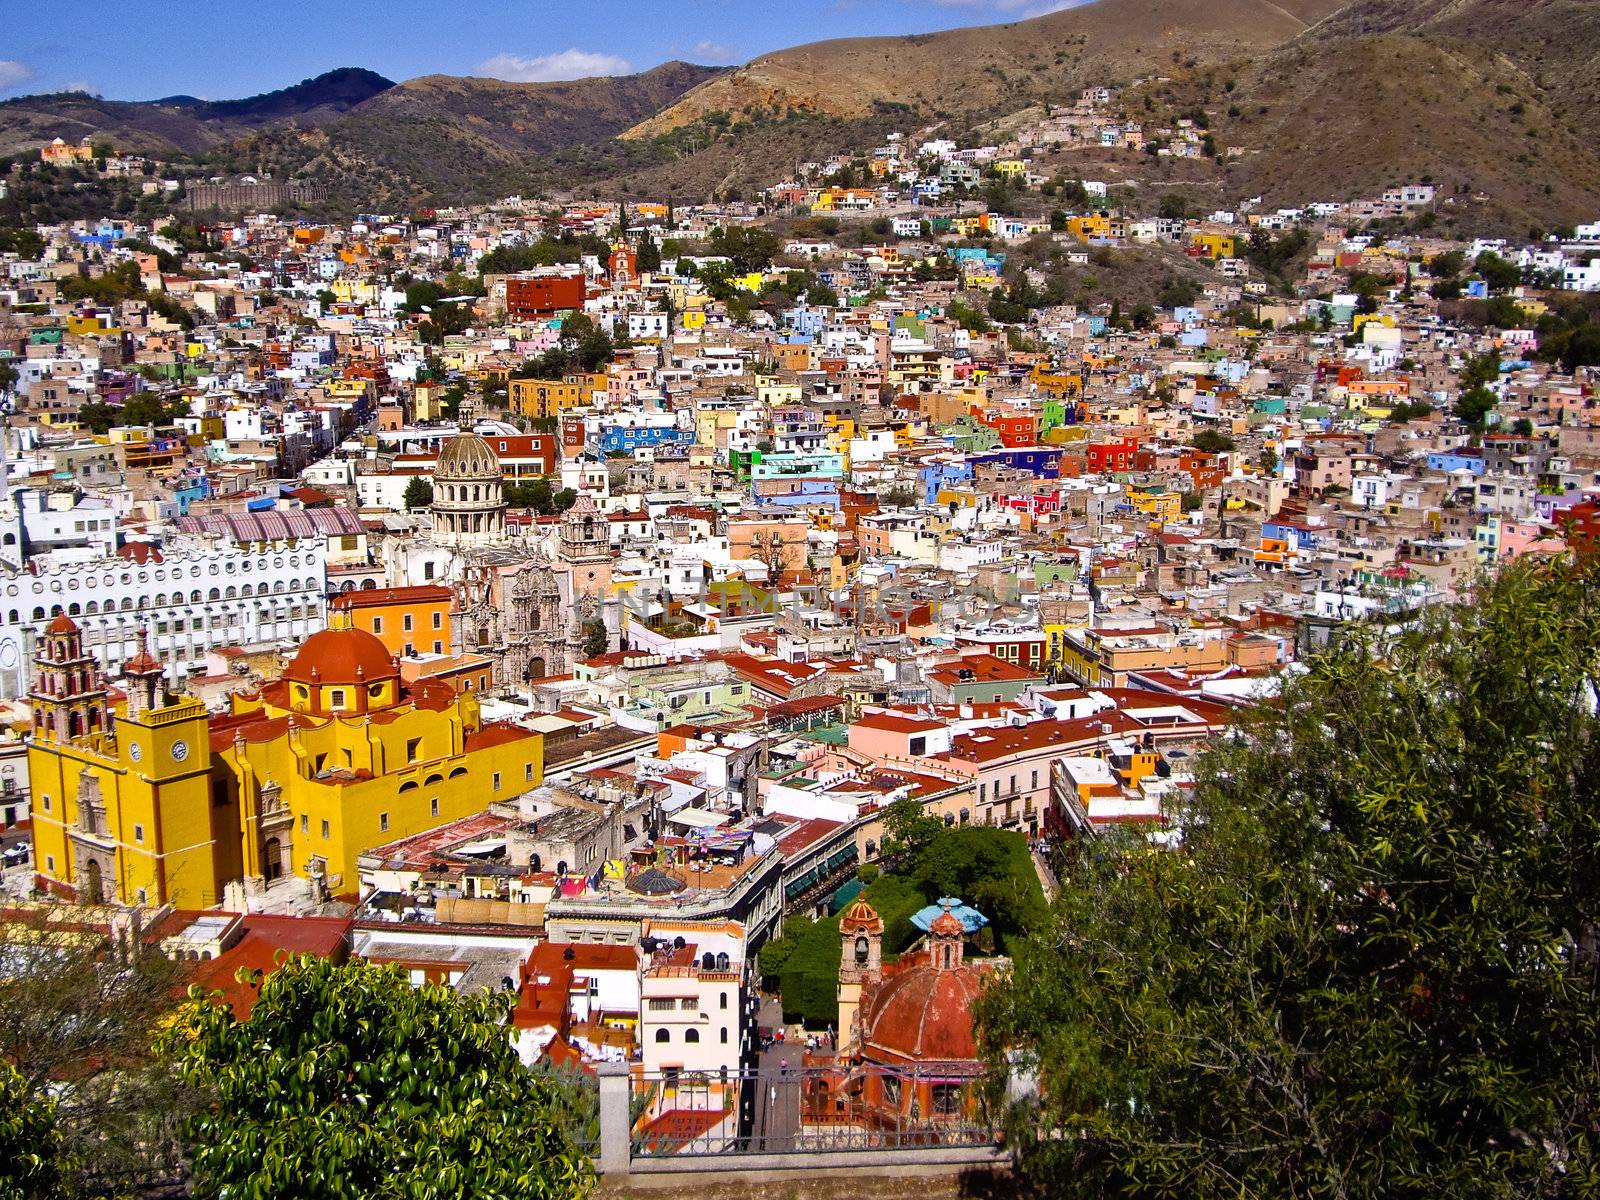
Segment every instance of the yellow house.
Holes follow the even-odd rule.
[[[1195,232],[1191,235],[1188,243],[1191,248],[1199,250],[1204,257],[1212,259],[1230,259],[1236,256],[1238,239],[1233,234]]]
[[[28,750],[36,872],[48,892],[93,903],[108,901],[200,908],[219,904],[224,881],[238,874],[237,812],[212,801],[206,708],[189,697],[167,705],[155,702],[164,667],[143,649],[124,667],[125,709],[116,712],[96,663],[84,649],[81,631],[69,617],[57,616],[47,628],[36,658],[32,692],[33,737]]]
[[[1020,159],[1003,159],[995,161],[992,165],[993,170],[999,175],[1008,177],[1024,175],[1027,169],[1026,163]]]
[[[1120,220],[1105,212],[1097,212],[1069,218],[1067,222],[1067,230],[1072,236],[1084,241],[1099,238],[1113,238],[1121,235],[1122,229]]]
[[[509,800],[542,780],[542,737],[515,725],[482,723],[478,698],[436,678],[404,685],[398,662],[372,633],[350,628],[326,630],[308,637],[282,676],[253,695],[234,696],[232,712],[211,718],[195,699],[164,695],[161,664],[142,653],[125,668],[126,712],[112,715],[105,688],[69,617],[49,626],[32,696],[36,734],[29,756],[38,804],[34,819],[38,872],[50,891],[92,899],[198,907],[217,905],[227,882],[240,879],[248,890],[291,874],[310,879],[336,896],[358,892],[357,854],[480,811],[493,799]]]
[[[583,405],[589,389],[580,377],[570,376],[561,381],[537,379],[511,379],[508,385],[508,403],[513,411],[532,418],[548,418],[557,416],[563,411]]]
[[[1130,485],[1125,485],[1125,494],[1129,503],[1138,512],[1165,521],[1178,521],[1181,516],[1181,494],[1175,491],[1156,491],[1140,489]]]

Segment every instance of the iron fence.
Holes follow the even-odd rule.
[[[825,1152],[890,1148],[993,1146],[1000,1138],[979,1071],[970,1064],[894,1066],[842,1064],[782,1069],[775,1066],[736,1072],[634,1072],[630,1078],[631,1155],[638,1157]]]

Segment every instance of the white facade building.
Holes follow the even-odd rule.
[[[282,550],[252,551],[225,544],[207,548],[126,546],[115,555],[41,556],[30,563],[33,570],[0,572],[0,699],[24,695],[36,642],[51,617],[64,611],[83,628],[85,649],[111,674],[138,650],[140,632],[147,634],[151,653],[164,662],[175,683],[188,671],[202,668],[208,651],[224,647],[297,641],[325,627],[326,553],[320,541],[304,540]]]

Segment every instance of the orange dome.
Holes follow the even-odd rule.
[[[77,624],[64,613],[60,613],[52,620],[46,628],[46,635],[52,635],[71,634],[79,631]]]
[[[841,932],[848,934],[863,933],[882,934],[884,929],[882,919],[864,898],[858,898],[845,912],[841,918],[840,925]]]
[[[863,1056],[879,1061],[975,1061],[979,1056],[974,1034],[972,1008],[982,986],[983,972],[969,965],[939,971],[930,963],[910,966],[887,978],[868,998],[868,1008],[861,1019]]]
[[[929,934],[942,937],[965,938],[965,928],[960,920],[951,912],[946,910],[933,920],[929,927]]]
[[[369,683],[399,676],[399,670],[386,647],[374,634],[355,628],[323,630],[308,637],[285,670],[283,677],[297,682],[327,684]]]

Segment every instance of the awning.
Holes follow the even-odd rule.
[[[865,885],[859,878],[852,878],[839,887],[835,892],[830,903],[831,912],[837,913],[842,910],[862,893]]]

